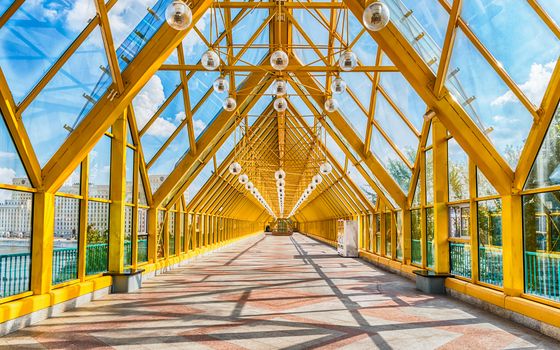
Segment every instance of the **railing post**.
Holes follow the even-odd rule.
[[[109,239],[109,244],[108,251],[109,255],[108,268],[109,272],[121,273],[124,269],[124,252],[125,210],[126,180],[126,152],[127,134],[126,130],[127,126],[126,110],[117,120],[113,125],[112,129],[114,136],[111,145],[111,169],[110,192],[111,199],[110,210]]]
[[[522,197],[519,195],[508,195],[502,197],[502,232],[503,276],[503,285],[505,294],[511,296],[519,296],[523,291],[524,282],[523,267],[523,252],[522,211]]]
[[[433,168],[434,210],[434,260],[434,270],[439,273],[448,273],[450,269],[448,234],[448,210],[447,203],[448,194],[447,131],[441,122],[436,117],[432,119]]]
[[[32,252],[31,281],[31,291],[38,295],[50,292],[52,281],[52,266],[53,250],[55,194],[46,192],[38,192],[34,195],[33,208],[33,229]]]

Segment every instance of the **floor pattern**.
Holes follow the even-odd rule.
[[[338,257],[334,249],[299,234],[290,237],[258,236],[247,239],[188,265],[147,281],[139,292],[126,295],[112,295],[4,337],[0,339],[1,349],[213,349],[508,349],[559,349],[559,344],[553,340],[516,324],[504,320],[445,296],[428,296],[416,291],[413,283],[401,277],[379,270],[360,260]]]

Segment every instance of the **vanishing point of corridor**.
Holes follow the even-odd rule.
[[[300,234],[289,237],[256,235],[187,265],[151,279],[137,293],[108,295],[102,299],[7,336],[0,340],[0,349],[56,348],[95,349],[113,348],[144,349],[423,349],[483,349],[487,348],[530,349],[558,349],[558,342],[530,330],[448,297],[425,295],[416,290],[413,283],[401,277],[378,269],[360,260],[339,257],[334,249]]]

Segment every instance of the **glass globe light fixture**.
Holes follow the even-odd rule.
[[[312,178],[312,183],[316,184],[314,185],[319,185],[322,181],[322,176],[318,174],[316,175]]]
[[[255,188],[254,187],[251,191],[252,194],[256,196],[256,195],[258,192],[259,191]]]
[[[313,191],[314,190],[316,189],[316,184],[312,183],[310,183],[308,187],[309,189]]]
[[[281,50],[277,50],[271,55],[270,59],[270,63],[273,69],[280,71],[281,71],[287,68],[289,61],[288,55],[283,51]]]
[[[252,191],[253,187],[254,189],[254,184],[252,182],[248,182],[245,184],[245,188],[249,191]]]
[[[239,176],[238,181],[242,184],[247,184],[249,180],[248,175],[244,174],[243,174]]]
[[[213,88],[216,93],[227,93],[229,90],[229,83],[222,75],[215,80],[213,84]]]
[[[323,175],[327,175],[331,173],[332,171],[332,165],[328,162],[324,162],[320,167],[320,173]]]
[[[383,3],[378,1],[374,1],[365,8],[362,19],[364,24],[366,28],[372,31],[378,31],[386,27],[390,19],[390,11],[388,7]]]
[[[304,193],[305,193],[306,197],[310,195],[312,191],[308,188],[307,188]]]
[[[229,112],[231,112],[235,110],[237,106],[236,100],[232,97],[230,96],[231,97],[227,97],[223,102],[223,109]]]
[[[281,113],[282,112],[286,111],[287,107],[287,103],[286,99],[282,97],[278,97],[274,102],[274,108],[276,111]]]
[[[234,162],[230,164],[229,168],[229,172],[233,175],[239,175],[242,169],[241,165],[237,162]]]
[[[337,78],[333,80],[331,90],[332,88],[332,93],[338,95],[344,93],[346,90],[347,85],[345,81],[342,78],[338,77]]]
[[[344,71],[352,71],[357,65],[357,58],[355,54],[351,51],[350,50],[347,50],[343,51],[339,59],[339,64],[340,68]]]
[[[201,58],[201,63],[203,67],[207,70],[211,71],[216,70],[219,66],[220,64],[220,60],[218,54],[214,51],[210,49],[203,54]]]
[[[192,22],[192,12],[188,5],[182,1],[176,0],[167,6],[165,13],[165,17],[168,24],[173,28],[177,30],[184,30],[188,28]]]
[[[324,106],[324,108],[327,112],[332,113],[336,111],[339,107],[339,104],[337,100],[331,97],[330,97],[325,101]]]
[[[277,80],[276,80],[273,86],[273,93],[277,95],[278,96],[282,96],[286,94],[287,92],[287,85],[285,80],[279,79]]]
[[[277,188],[278,187],[284,187],[285,185],[285,181],[284,179],[280,179],[276,181]]]
[[[286,175],[285,171],[284,171],[281,169],[277,171],[276,170],[275,175],[274,174],[276,180],[285,179]]]

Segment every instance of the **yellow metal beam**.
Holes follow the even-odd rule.
[[[124,92],[110,101],[104,95],[66,140],[45,166],[43,170],[44,186],[47,191],[53,191],[61,185],[65,179],[86,154],[91,151],[99,139],[118,117],[130,104],[134,97],[184,38],[189,31],[176,31],[164,23],[122,74],[125,85]],[[194,4],[192,9],[193,17],[193,23],[197,22],[203,15],[211,4],[211,0],[200,0]]]
[[[113,38],[108,16],[108,9],[105,3],[105,0],[96,0],[95,3],[99,19],[104,46],[107,57],[112,79],[116,86],[116,90],[119,94],[123,92],[124,86],[114,44]]]
[[[436,113],[444,125],[456,139],[463,149],[470,155],[492,184],[501,194],[510,193],[513,180],[513,171],[493,146],[488,138],[483,134],[458,102],[453,99],[448,92],[442,98],[438,98],[433,92],[433,87],[436,77],[418,54],[394,25],[390,22],[387,27],[377,32],[369,32],[372,37],[380,46],[390,59],[399,69],[410,84],[423,99]],[[343,0],[355,16],[361,18],[365,7],[364,3],[357,0]]]
[[[31,183],[35,188],[41,189],[42,185],[41,168],[32,146],[26,130],[20,117],[16,116],[16,107],[10,90],[2,70],[0,68],[0,109],[7,127],[12,137],[12,139],[28,175]]]
[[[235,122],[236,115],[248,113],[258,100],[255,96],[266,90],[271,82],[266,74],[258,73],[254,73],[248,77],[237,94],[238,108],[232,112],[222,111],[213,121],[200,136],[197,142],[196,153],[190,151],[183,157],[153,196],[155,206],[161,205],[165,199],[171,194],[179,192],[179,188],[183,187],[188,180],[185,175],[189,173],[191,169],[203,154],[208,159],[212,157],[233,130],[231,127]]]

